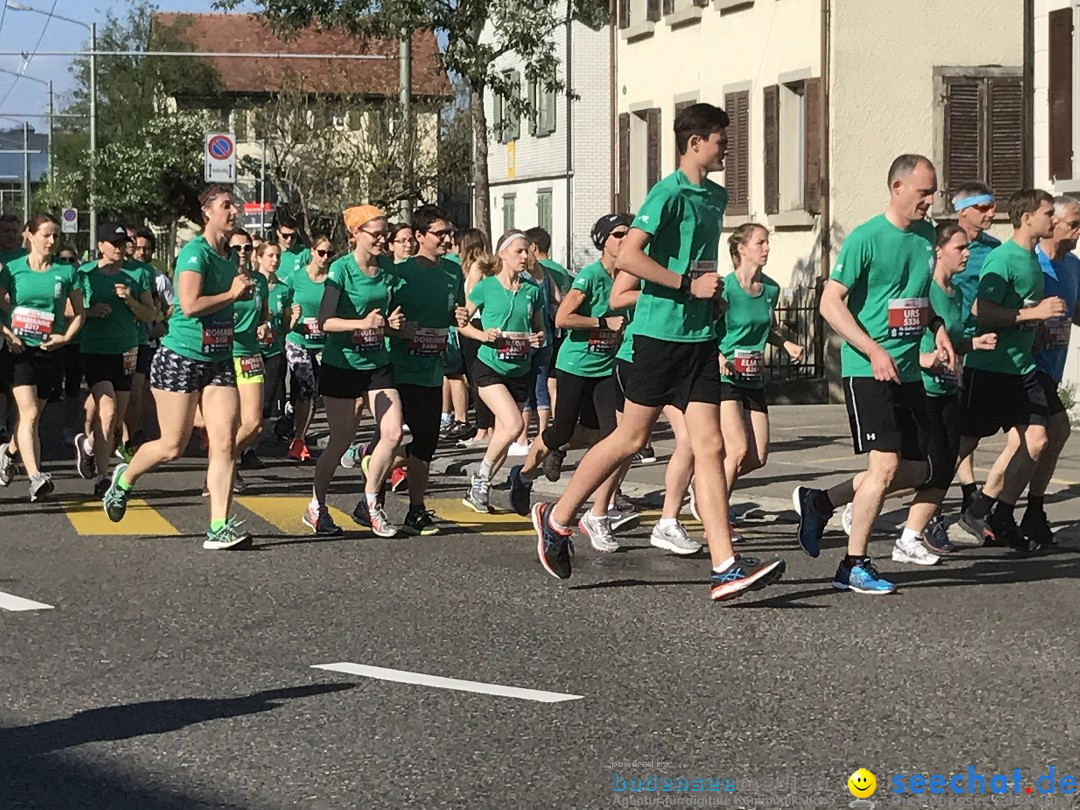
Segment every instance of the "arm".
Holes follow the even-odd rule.
[[[340,290],[337,286],[326,284],[318,313],[318,321],[320,330],[327,333],[336,332],[351,332],[355,330],[378,328],[386,325],[386,319],[378,308],[363,318],[357,319],[345,319],[337,316],[337,307],[340,297]],[[396,311],[400,313],[400,308]]]
[[[985,298],[978,298],[976,311],[978,324],[981,329],[994,329],[1015,326],[1025,326],[1065,315],[1066,311],[1064,301],[1057,296],[1044,299],[1034,306],[1016,309],[1008,308]]]
[[[153,303],[153,297],[151,293],[147,291],[143,292],[138,298],[131,296],[129,287],[129,292],[126,296],[120,296],[125,304],[132,313],[137,321],[143,323],[150,323],[154,321],[157,311]]]
[[[541,348],[544,338],[544,321],[546,317],[546,313],[538,309],[532,313],[531,324],[532,332],[530,335],[530,345],[534,348]]]
[[[51,334],[41,341],[41,349],[48,351],[53,351],[62,347],[75,337],[83,325],[84,316],[83,296],[81,290],[73,289],[69,291],[66,307],[66,312],[68,306],[73,314],[67,321],[67,326],[64,334]]]
[[[182,312],[187,317],[198,318],[215,313],[239,299],[251,288],[253,282],[241,275],[237,275],[228,290],[217,295],[207,296],[203,294],[203,276],[199,273],[188,270],[180,271],[177,281],[177,299]]]
[[[900,382],[899,373],[894,361],[860,326],[846,305],[847,287],[837,281],[830,279],[826,284],[821,296],[820,313],[823,318],[836,333],[850,345],[870,359],[876,380]]]
[[[498,330],[493,328],[485,330],[475,327],[471,322],[478,308],[477,304],[471,301],[467,301],[465,307],[467,314],[467,323],[463,326],[459,327],[459,334],[469,339],[483,343],[489,343],[494,341],[498,335]]]
[[[616,268],[640,279],[671,289],[677,290],[683,288],[684,276],[664,268],[648,256],[643,250],[651,238],[650,234],[632,227],[623,242],[616,264]],[[717,273],[707,273],[693,280],[689,285],[689,296],[694,298],[709,299],[719,296],[721,288],[721,276]]]
[[[794,362],[800,362],[804,353],[804,349],[797,341],[789,339],[788,335],[790,331],[785,325],[777,323],[775,311],[772,312],[772,323],[769,334],[768,340],[768,344],[784,350]]]
[[[612,310],[630,310],[636,305],[640,292],[640,282],[638,278],[628,273],[620,273],[615,276],[613,287],[609,297],[609,305]]]

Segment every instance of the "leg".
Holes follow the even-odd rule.
[[[467,422],[468,391],[466,383],[462,376],[449,378],[449,382],[453,411],[453,420],[463,424]]]
[[[747,412],[742,402],[738,400],[726,400],[721,403],[721,422],[725,454],[724,465],[725,477],[729,492],[733,489],[741,468],[748,456],[753,438]]]
[[[237,386],[239,401],[239,424],[235,440],[235,448],[237,458],[246,449],[255,445],[262,428],[262,419],[264,395],[264,383],[260,382],[238,384]]]
[[[400,397],[397,390],[392,388],[369,390],[367,397],[370,409],[373,413],[378,426],[378,440],[371,450],[367,478],[365,484],[365,494],[370,498],[378,494],[387,475],[402,439],[402,409]],[[333,459],[339,459],[342,454],[338,453]]]
[[[313,496],[320,506],[325,506],[327,492],[342,455],[349,447],[355,435],[362,399],[354,399],[324,396],[323,400],[329,429],[329,436],[327,446],[317,460],[314,473]]]
[[[677,521],[682,508],[683,502],[694,473],[695,456],[683,413],[676,408],[668,406],[664,410],[674,435],[676,446],[665,471],[665,492],[660,521]]]
[[[1048,435],[1046,425],[1028,425],[1010,430],[1010,434],[1017,431],[1019,442],[1016,451],[1008,462],[1004,472],[1001,490],[997,496],[999,502],[1013,507],[1028,485],[1040,459],[1048,444]]]
[[[480,397],[494,416],[495,427],[481,466],[481,477],[491,479],[505,460],[509,447],[524,429],[524,425],[519,405],[504,385],[495,384],[479,387]]]
[[[44,403],[38,396],[37,385],[21,385],[12,388],[12,392],[17,410],[17,420],[15,434],[16,446],[28,476],[31,477],[40,472],[39,462],[40,458],[40,441],[38,433],[38,426]],[[10,448],[13,453],[15,448]]]
[[[239,413],[239,396],[235,386],[208,385],[201,394],[208,444],[208,461],[206,481],[210,504],[210,519],[212,528],[218,521],[227,521],[231,505],[233,480],[235,468],[235,442]]]
[[[1071,429],[1067,412],[1059,412],[1051,416],[1046,430],[1047,436],[1047,442],[1044,450],[1040,456],[1030,482],[1029,496],[1044,497],[1056,467],[1057,462],[1071,434]]]
[[[121,477],[128,489],[134,486],[138,479],[162,463],[180,459],[190,438],[199,401],[199,392],[184,393],[152,389],[159,416],[160,438],[140,446]],[[229,486],[231,491],[231,476]]]
[[[94,423],[94,460],[98,476],[107,475],[114,446],[114,440],[118,418],[117,397],[112,381],[98,382],[90,392],[95,404],[97,417]]]

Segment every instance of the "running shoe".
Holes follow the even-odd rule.
[[[1012,515],[1008,515],[1002,510],[995,510],[988,518],[987,525],[999,543],[1004,543],[1017,552],[1028,553],[1036,550],[1038,544],[1024,536]]]
[[[13,480],[16,470],[16,458],[8,453],[8,445],[4,444],[0,449],[0,486],[6,487],[10,485]]]
[[[549,482],[556,482],[560,479],[563,465],[566,453],[559,447],[550,451],[542,463],[542,472]]]
[[[795,510],[799,516],[798,535],[798,540],[801,547],[810,557],[815,558],[820,555],[820,543],[827,523],[831,515],[822,515],[815,507],[815,499],[822,490],[799,486],[794,489],[792,498]]]
[[[631,460],[633,464],[641,464],[646,465],[656,463],[657,458],[653,448],[651,445],[646,445],[643,449],[637,452],[633,455]]]
[[[94,478],[93,489],[94,498],[97,499],[103,498],[110,485],[109,478],[104,475],[98,475]]]
[[[276,438],[280,441],[285,441],[294,433],[292,422],[284,417],[280,417],[275,421],[274,428],[274,433]]]
[[[234,517],[230,517],[218,531],[208,530],[203,545],[204,550],[237,550],[250,547],[253,541],[251,533],[239,531],[243,522]]]
[[[55,486],[49,473],[39,472],[30,477],[29,488],[29,499],[31,503],[38,502],[50,494],[55,490]]]
[[[96,471],[96,466],[94,457],[89,447],[88,438],[85,433],[78,433],[73,440],[76,456],[76,468],[80,477],[87,480],[94,478]]]
[[[850,536],[852,528],[853,516],[853,503],[849,502],[845,506],[841,516],[841,525],[845,535]],[[902,530],[903,526],[900,527]]]
[[[1037,546],[1044,547],[1055,545],[1054,534],[1044,510],[1034,510],[1028,506],[1019,526],[1020,530],[1028,540],[1033,541]]]
[[[118,441],[114,449],[114,455],[125,463],[130,463],[130,462],[134,455],[135,451],[129,443],[121,442]]]
[[[676,521],[674,525],[662,528],[658,522],[654,527],[650,536],[650,544],[656,547],[678,555],[691,555],[700,551],[703,546],[691,538],[681,523]]]
[[[871,595],[885,595],[893,593],[897,590],[895,585],[881,577],[869,558],[864,558],[853,566],[848,566],[842,561],[838,567],[832,582],[834,588],[841,590],[849,590],[858,594]]]
[[[302,518],[302,523],[311,529],[314,535],[329,537],[343,536],[343,530],[333,520],[328,509],[324,506],[313,507],[310,502]]]
[[[640,521],[640,515],[631,505],[630,508],[624,511],[616,506],[608,506],[607,515],[611,528],[613,532],[625,528],[631,529],[636,527]]]
[[[569,530],[562,532],[555,530],[550,523],[550,516],[554,505],[538,503],[531,510],[532,522],[538,538],[537,552],[539,560],[547,572],[560,579],[569,579],[572,573],[571,559],[573,552],[572,534]]]
[[[373,533],[382,538],[392,538],[398,534],[398,528],[392,524],[382,506],[377,503],[373,508],[369,507],[366,496],[362,496],[352,513],[354,520],[360,525],[370,528]]]
[[[390,474],[389,479],[390,491],[397,493],[407,489],[407,475],[406,470],[400,466],[394,468]]]
[[[367,455],[367,444],[356,443],[350,446],[341,457],[340,464],[343,468],[352,469],[358,466],[360,459]]]
[[[247,485],[240,473],[238,469],[235,469],[233,478],[232,491],[235,494],[241,494],[247,489]]]
[[[940,515],[935,514],[925,528],[922,539],[923,544],[929,552],[935,555],[950,554],[958,552],[959,548],[949,539],[946,527]]]
[[[457,442],[458,447],[466,450],[476,448],[486,448],[490,442],[488,437],[481,438],[474,435],[466,439],[462,439]]]
[[[937,564],[940,560],[940,556],[930,551],[919,539],[909,538],[905,539],[902,535],[894,543],[891,559],[895,562],[906,563],[925,566],[931,566]]]
[[[421,536],[429,536],[438,534],[440,530],[436,522],[434,513],[421,506],[413,505],[409,509],[405,517],[402,528],[406,533]]]
[[[294,438],[288,448],[287,455],[288,458],[299,462],[303,462],[309,460],[311,456],[308,448],[304,440],[300,438]]]
[[[255,470],[264,468],[265,464],[257,455],[254,448],[250,447],[242,452],[239,463],[240,468],[246,470]]]
[[[781,579],[786,569],[786,562],[781,557],[763,561],[753,557],[736,554],[733,563],[721,572],[711,572],[710,597],[713,601],[727,601],[737,598],[750,590],[758,590]]]
[[[490,482],[487,478],[481,477],[477,475],[472,475],[470,490],[462,501],[464,505],[479,513],[490,513],[490,508],[489,498]]]
[[[596,516],[589,512],[582,517],[578,525],[579,530],[587,536],[593,549],[598,552],[607,553],[618,551],[620,547],[613,535],[611,526],[607,516]]]
[[[446,432],[445,439],[449,441],[455,441],[469,438],[475,435],[477,429],[466,422],[460,422],[454,421]]]
[[[978,545],[988,544],[988,536],[990,532],[986,519],[974,517],[969,508],[962,512],[958,521],[959,527],[977,541]]]
[[[446,438],[447,434],[454,424],[453,420],[448,417],[445,419],[440,418],[439,434],[441,438]]]
[[[528,455],[529,449],[529,445],[515,442],[510,445],[507,451],[507,457],[523,457]]]
[[[111,522],[121,522],[126,512],[127,503],[131,490],[123,490],[118,483],[123,473],[129,465],[122,463],[114,469],[109,486],[102,499],[104,510]]]
[[[531,494],[533,483],[521,476],[522,465],[516,465],[510,468],[508,479],[509,487],[509,499],[512,509],[520,516],[528,516],[531,505]]]

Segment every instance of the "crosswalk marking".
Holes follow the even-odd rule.
[[[142,499],[130,499],[128,503],[125,517],[120,523],[112,523],[104,512],[101,503],[96,501],[65,502],[63,511],[77,533],[82,536],[174,536],[180,534],[179,530]]]
[[[284,533],[292,535],[311,531],[300,521],[311,498],[300,496],[250,496],[235,498],[235,503],[252,512]],[[331,506],[330,513],[335,523],[344,529],[359,528],[353,519],[340,510]]]
[[[4,592],[0,592],[0,609],[16,612],[53,609],[53,606],[10,594]]]
[[[429,499],[426,506],[434,512],[440,521],[453,524],[465,532],[484,534],[515,536],[533,535],[531,520],[508,510],[497,510],[487,514],[480,514],[465,506],[460,499],[448,499]]]

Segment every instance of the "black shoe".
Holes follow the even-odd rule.
[[[1019,552],[1029,553],[1035,550],[1037,543],[1029,540],[1022,534],[1013,517],[999,510],[995,510],[987,520],[987,526],[993,533],[998,543],[1006,545]]]
[[[276,438],[280,441],[284,441],[291,438],[294,431],[292,422],[283,418],[279,418],[274,425],[274,433]]]
[[[561,448],[557,448],[550,451],[542,463],[542,471],[549,482],[556,482],[560,479],[562,468],[565,458],[565,453]]]
[[[657,459],[654,450],[651,445],[647,445],[646,447],[634,454],[631,460],[633,464],[651,464],[656,463]]]
[[[813,558],[820,556],[820,545],[823,534],[831,515],[822,515],[817,509],[815,505],[816,498],[821,490],[800,486],[793,490],[793,505],[799,517],[799,521],[797,535],[799,544],[806,553]]]
[[[465,422],[452,422],[444,437],[448,441],[457,441],[471,438],[476,434],[477,428]]]
[[[1034,510],[1029,507],[1026,511],[1020,523],[1019,528],[1023,535],[1030,541],[1041,547],[1052,546],[1055,542],[1053,532],[1044,510]]]
[[[509,499],[511,506],[519,516],[530,516],[532,483],[521,476],[522,465],[516,465],[510,468],[509,477]]]
[[[241,455],[239,462],[240,469],[251,470],[261,469],[266,465],[256,454],[253,448],[247,448]]]
[[[560,533],[550,526],[550,515],[553,505],[538,503],[531,510],[532,522],[537,534],[538,542],[537,550],[539,559],[545,570],[552,575],[560,579],[568,579],[572,573],[571,558],[573,554],[573,546],[570,532]]]

